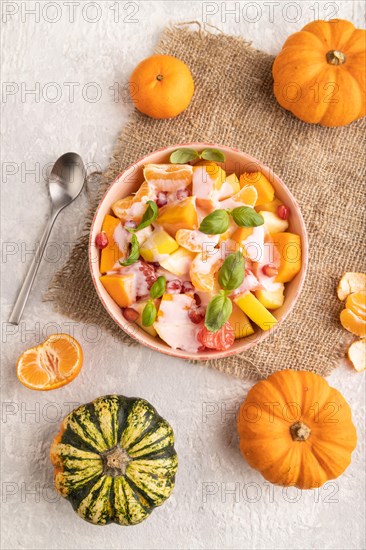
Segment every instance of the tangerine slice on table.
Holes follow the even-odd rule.
[[[366,338],[355,341],[351,344],[348,350],[347,354],[350,361],[357,372],[361,372],[366,370]]]
[[[144,168],[144,177],[147,182],[155,186],[159,191],[168,192],[175,191],[180,188],[184,188],[188,186],[192,183],[192,178],[193,170],[192,166],[185,164],[147,164]]]
[[[366,291],[358,291],[360,292],[355,292],[351,294],[347,297],[346,304],[346,308],[352,311],[356,315],[365,321],[366,321]]]
[[[58,388],[67,384],[73,380],[79,373],[83,362],[83,353],[80,344],[72,337],[66,334],[56,334],[51,336],[41,344],[25,351],[19,358],[17,362],[17,375],[20,382],[25,386],[31,389],[38,390],[50,390]]]
[[[343,327],[350,332],[358,336],[362,337],[366,337],[366,321],[357,315],[351,310],[346,308],[341,311],[340,317],[340,321]]]

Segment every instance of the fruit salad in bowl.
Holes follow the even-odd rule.
[[[131,335],[150,347],[169,354],[187,358],[206,359],[225,356],[243,351],[266,337],[287,315],[294,304],[303,284],[307,262],[307,238],[304,223],[297,203],[287,188],[267,167],[245,154],[230,148],[197,143],[183,146],[170,147],[147,156],[128,169],[111,185],[99,206],[92,225],[89,250],[90,267],[94,283],[103,304],[118,324]]]

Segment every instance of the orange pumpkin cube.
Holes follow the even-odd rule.
[[[135,272],[130,274],[123,275],[117,274],[100,276],[100,280],[107,291],[120,308],[128,307],[136,301],[136,276]]]
[[[113,237],[114,232],[117,226],[121,223],[119,219],[107,214],[104,219],[102,227],[102,232],[104,232],[108,239],[108,243],[107,247],[101,250],[100,259],[100,272],[105,273],[108,271],[112,270],[114,265],[119,259],[125,255],[124,251],[121,251],[118,246]]]
[[[190,196],[178,203],[168,204],[160,209],[158,219],[155,221],[162,226],[164,230],[172,236],[175,237],[176,232],[180,229],[196,229],[198,226],[198,221],[195,200],[195,196]]]
[[[278,270],[278,274],[275,280],[276,282],[285,283],[291,281],[301,269],[301,241],[299,235],[288,232],[283,232],[281,233],[271,234],[266,236],[266,241],[272,241],[277,251],[276,266]]]

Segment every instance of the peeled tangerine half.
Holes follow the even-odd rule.
[[[366,369],[366,338],[364,338],[359,340],[352,343],[348,350],[348,357],[354,367],[356,371],[361,372]]]
[[[193,324],[188,317],[188,312],[194,301],[193,295],[185,294],[164,294],[161,301],[158,313],[157,320],[153,325],[159,337],[169,345],[172,349],[183,349],[190,352],[197,352],[201,345],[197,339],[197,335],[202,325]]]
[[[347,297],[346,304],[346,308],[349,309],[358,316],[366,322],[366,290],[364,291],[354,292]]]
[[[350,332],[358,336],[362,337],[366,336],[366,291],[362,290],[348,295],[346,302],[346,308],[340,313],[340,320],[343,327]]]
[[[360,317],[350,309],[346,308],[341,311],[340,317],[340,321],[343,327],[350,332],[358,336],[362,337],[366,337],[366,320]]]
[[[192,178],[193,170],[192,166],[185,164],[147,164],[144,169],[144,176],[146,181],[154,186],[157,190],[165,192],[173,192],[179,189],[186,187],[192,183]]]
[[[119,200],[112,205],[112,210],[117,217],[123,222],[132,220],[138,223],[140,222],[147,207],[146,203],[149,200],[155,200],[156,196],[156,192],[152,186],[145,181],[140,187],[136,194]]]
[[[358,272],[346,272],[342,277],[339,283],[337,288],[337,292],[338,298],[342,301],[346,299],[349,294],[360,291],[366,291],[366,274]]]
[[[192,252],[198,253],[205,249],[205,247],[209,247],[214,248],[218,243],[220,239],[220,235],[209,235],[205,234],[198,230],[181,229],[176,232],[175,238],[179,244],[179,245]]]
[[[257,191],[253,185],[247,185],[242,188],[237,193],[226,199],[220,202],[220,208],[226,209],[227,208],[231,208],[231,209],[245,205],[245,206],[254,207],[258,199],[258,195]]]
[[[67,384],[73,380],[79,373],[83,362],[83,353],[80,344],[68,334],[56,334],[50,336],[46,341],[39,345],[25,351],[19,358],[17,364],[17,375],[20,382],[25,386],[31,389],[38,390],[50,390],[58,388]]]

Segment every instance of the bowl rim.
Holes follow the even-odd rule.
[[[237,148],[208,142],[196,142],[191,142],[169,145],[148,153],[127,166],[122,172],[118,174],[106,190],[101,198],[95,211],[89,231],[88,250],[88,264],[94,287],[101,303],[109,315],[122,330],[139,343],[155,351],[171,356],[192,361],[207,361],[224,358],[240,354],[259,344],[278,329],[291,313],[299,298],[303,288],[307,273],[308,267],[309,241],[306,226],[299,204],[291,191],[279,176],[268,166],[264,164],[254,157]],[[287,311],[283,314],[274,327],[267,331],[254,332],[256,337],[253,341],[250,336],[246,337],[240,349],[232,349],[221,351],[212,350],[207,352],[188,352],[178,349],[174,349],[160,339],[155,343],[143,339],[133,331],[127,330],[130,325],[127,321],[125,326],[109,308],[99,290],[94,272],[94,262],[92,256],[93,243],[92,238],[99,212],[104,201],[114,185],[130,170],[137,165],[143,165],[153,155],[180,148],[190,148],[197,149],[210,148],[221,149],[230,153],[233,152],[245,155],[246,159],[250,162],[274,175],[291,197],[297,209],[296,213],[301,229],[301,268],[297,285],[296,295],[289,305]]]

